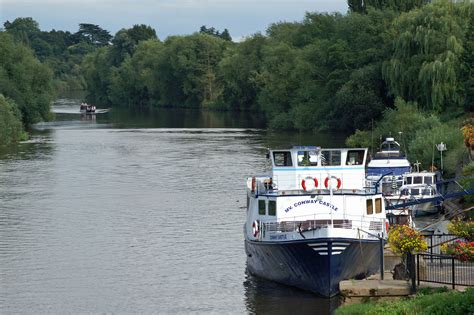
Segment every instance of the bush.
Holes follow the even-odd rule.
[[[11,100],[6,99],[1,93],[0,96],[0,145],[8,145],[12,143],[24,139],[24,133],[21,121],[21,114],[15,103]]]
[[[461,261],[467,261],[474,262],[474,242],[464,242],[460,240],[457,240],[453,243],[447,244],[443,244],[441,247],[441,251],[445,254],[453,256],[457,259]]]
[[[428,247],[421,234],[421,233],[406,225],[395,225],[389,232],[388,242],[392,250],[397,253],[404,255],[415,252],[426,251]]]
[[[457,219],[452,221],[448,224],[448,231],[453,234],[454,234],[460,238],[463,238],[469,241],[473,241],[474,239],[474,221],[471,219],[464,221],[461,220],[461,219]]]

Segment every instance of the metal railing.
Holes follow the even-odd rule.
[[[456,240],[460,238],[453,234],[423,234],[422,236],[428,244],[428,248],[427,253],[434,254],[441,254],[441,245],[446,244],[452,243]]]
[[[298,216],[276,220],[261,221],[262,228],[267,232],[298,232],[313,231],[324,228],[356,229],[360,229],[369,231],[373,233],[379,233],[384,231],[384,226],[385,218],[373,218],[362,216],[347,215],[342,217],[339,216],[335,218],[331,219],[328,214],[316,214],[312,215],[308,215]]]
[[[456,286],[474,286],[474,262],[464,262],[459,260],[452,256],[433,254],[416,254],[417,264],[417,272],[416,270],[418,286],[422,282],[427,282],[445,284],[450,284],[454,290]]]

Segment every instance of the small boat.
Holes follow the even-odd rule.
[[[394,138],[386,138],[386,140],[381,144],[380,149],[371,160],[368,164],[367,173],[367,184],[369,187],[373,187],[377,186],[378,191],[382,192],[386,196],[393,196],[399,194],[399,190],[403,183],[403,174],[407,173],[411,171],[410,163],[401,149],[399,143],[394,140]]]
[[[365,164],[367,157],[367,149],[324,149],[312,147],[295,147],[284,150],[271,150],[268,155],[272,164],[272,172],[266,175],[247,178],[247,217],[244,225],[245,247],[247,258],[247,269],[251,274],[277,282],[313,292],[326,297],[331,297],[339,293],[339,282],[346,279],[361,278],[379,271],[381,247],[387,235],[388,226],[382,194],[370,189],[365,188]]]
[[[86,103],[81,103],[80,108],[80,112],[82,113],[91,114],[95,113],[96,109],[96,107],[95,105],[91,105]]]
[[[404,174],[403,177],[403,184],[400,190],[400,199],[407,201],[414,201],[419,202],[411,207],[412,215],[416,217],[435,214],[439,212],[442,206],[442,198],[438,189],[437,182],[441,181],[441,176],[439,172],[418,171]]]

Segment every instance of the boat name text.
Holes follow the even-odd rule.
[[[291,206],[290,206],[287,208],[285,210],[286,213],[293,209],[303,205],[310,204],[319,204],[328,207],[332,210],[337,211],[338,209],[338,208],[330,203],[329,203],[322,200],[307,199],[309,200],[305,200],[296,202]]]

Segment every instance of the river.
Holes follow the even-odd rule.
[[[261,119],[246,115],[180,110],[161,110],[146,114],[116,109],[93,116],[82,116],[78,113],[79,99],[60,99],[52,106],[57,120],[35,126],[30,140],[0,152],[0,313],[7,313],[235,313],[328,313],[340,304],[337,299],[323,299],[309,293],[247,275],[242,226],[245,219],[245,183],[248,176],[265,173],[270,167],[265,157],[266,149],[294,145],[343,146],[344,135],[271,133],[262,129]]]

